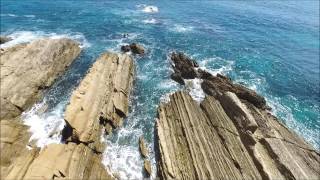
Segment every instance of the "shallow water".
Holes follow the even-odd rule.
[[[49,143],[59,143],[59,131],[63,126],[63,116],[64,110],[72,91],[77,85],[90,66],[101,53],[107,50],[118,52],[122,44],[136,42],[143,44],[147,49],[147,54],[143,57],[136,57],[137,75],[135,81],[134,91],[130,101],[131,105],[129,117],[125,120],[124,127],[115,132],[111,137],[101,137],[108,144],[104,157],[103,163],[114,172],[118,172],[122,178],[141,178],[143,162],[138,152],[138,139],[140,135],[144,135],[151,151],[153,147],[153,130],[158,104],[167,99],[167,94],[183,88],[170,79],[171,68],[168,59],[169,53],[175,50],[183,51],[197,60],[201,66],[213,73],[221,73],[230,76],[233,80],[259,92],[267,98],[268,103],[279,118],[318,149],[320,148],[319,137],[320,124],[319,111],[319,18],[319,1],[251,1],[247,2],[229,1],[173,2],[167,1],[147,3],[143,2],[93,0],[89,1],[69,1],[65,0],[55,1],[11,1],[1,0],[1,33],[16,39],[0,47],[10,46],[17,43],[27,42],[40,37],[69,37],[80,42],[83,49],[81,56],[74,62],[69,70],[46,92],[43,100],[31,110],[25,113],[25,123],[31,126],[33,133],[33,139],[38,140],[37,144],[42,147]],[[189,92],[200,101],[203,97],[202,91],[196,91],[199,82],[190,82]],[[122,33],[128,33],[130,38],[122,39]],[[47,106],[46,111],[42,113],[43,106]]]

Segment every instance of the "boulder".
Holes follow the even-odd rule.
[[[143,136],[142,135],[139,139],[139,148],[141,155],[145,158],[147,158],[149,156],[149,152],[145,144]]]
[[[122,46],[121,47],[121,51],[123,52],[127,52],[131,51],[130,45],[124,45]]]
[[[132,53],[137,54],[143,55],[145,52],[145,50],[143,46],[136,43],[132,43],[131,45],[130,43],[130,48],[132,52]]]
[[[1,84],[0,88],[1,96],[1,115],[0,119],[17,117],[23,111],[32,106],[41,96],[43,90],[53,84],[54,80],[66,70],[66,69],[79,54],[81,50],[78,43],[69,39],[51,39],[47,38],[34,41],[30,43],[17,45],[9,48],[5,48],[0,54],[1,58],[1,73],[0,80]]]
[[[12,40],[12,38],[4,36],[0,36],[0,44],[3,44],[7,42]]]

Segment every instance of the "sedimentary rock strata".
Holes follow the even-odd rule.
[[[65,116],[66,126],[62,133],[65,144],[51,144],[46,147],[28,161],[23,157],[13,163],[7,177],[13,178],[18,177],[21,179],[53,179],[57,178],[74,179],[114,179],[107,172],[104,166],[101,162],[104,148],[100,140],[104,128],[106,123],[110,123],[114,126],[120,126],[122,119],[126,116],[128,109],[128,99],[132,85],[134,70],[133,61],[129,56],[117,54],[105,53],[95,62],[76,90],[72,94],[69,104],[66,109]]]
[[[3,49],[0,53],[1,64],[0,89],[1,98],[0,101],[0,112],[1,134],[0,141],[1,145],[0,149],[1,153],[1,179],[21,179],[23,176],[23,171],[38,153],[39,149],[28,150],[26,147],[31,135],[28,131],[28,127],[22,124],[20,114],[29,107],[41,97],[41,93],[46,87],[50,86],[57,77],[64,72],[67,67],[80,53],[79,45],[74,41],[67,39],[42,39],[26,44],[22,44]],[[15,169],[20,166],[20,169]]]
[[[0,52],[1,60],[1,74],[0,78],[1,84],[0,90],[1,96],[1,104],[0,119],[6,119],[15,117],[35,103],[41,95],[41,92],[52,84],[57,77],[62,74],[71,63],[79,54],[81,50],[78,43],[69,39],[40,39],[27,44],[22,44],[7,48]]]
[[[156,149],[158,156],[158,163],[157,168],[159,176],[164,179],[259,179],[317,179],[320,175],[320,154],[301,138],[282,124],[279,120],[268,112],[265,99],[253,91],[239,85],[233,84],[230,79],[222,75],[214,76],[200,69],[196,69],[191,60],[182,55],[174,55],[174,59],[178,57],[180,62],[174,60],[174,68],[176,73],[182,72],[181,68],[186,72],[196,72],[196,77],[203,80],[202,88],[207,95],[200,104],[185,92],[177,92],[170,96],[170,101],[159,106],[156,124]],[[185,65],[177,65],[177,63],[181,63]]]

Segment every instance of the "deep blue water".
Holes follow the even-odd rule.
[[[183,51],[194,58],[204,67],[214,73],[220,72],[229,76],[237,82],[256,90],[267,98],[268,103],[279,118],[318,149],[320,148],[319,135],[320,126],[319,109],[320,96],[319,91],[319,1],[184,1],[177,2],[165,1],[161,2],[155,1],[148,2],[138,1],[70,1],[65,0],[53,1],[9,1],[1,0],[1,33],[16,38],[12,43],[22,42],[45,36],[67,36],[81,42],[83,46],[83,52],[68,71],[47,93],[44,100],[49,106],[47,113],[38,118],[33,118],[30,124],[43,121],[41,127],[35,127],[45,129],[38,134],[39,138],[54,125],[49,121],[62,122],[64,108],[73,89],[99,54],[105,51],[119,51],[120,45],[126,43],[137,42],[143,44],[147,49],[147,54],[143,57],[136,57],[137,73],[133,95],[131,99],[131,112],[125,123],[124,127],[106,140],[108,147],[105,156],[105,161],[113,171],[118,171],[122,177],[141,177],[142,161],[137,150],[137,142],[140,135],[144,134],[151,148],[153,147],[153,129],[157,106],[166,94],[182,88],[169,78],[171,72],[168,57],[169,53],[175,50]],[[160,11],[152,13],[144,12],[144,5],[156,6]],[[130,38],[122,39],[122,33],[128,33]]]

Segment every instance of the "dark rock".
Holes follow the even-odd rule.
[[[256,92],[241,85],[235,84],[232,83],[231,79],[227,77],[220,74],[216,75],[218,76],[212,76],[208,79],[206,79],[202,82],[201,86],[203,90],[206,94],[211,95],[216,97],[228,91],[235,93],[240,99],[245,100],[251,103],[258,108],[264,109],[267,108],[265,99],[261,96],[256,93]]]
[[[201,69],[198,69],[199,78],[204,79],[208,79],[213,77],[213,75],[206,71]]]
[[[182,85],[185,85],[184,79],[182,78],[180,73],[172,73],[174,74],[170,74],[172,75],[170,76],[172,80],[176,81],[177,82]]]
[[[143,46],[135,43],[131,43],[133,44],[130,44],[130,48],[132,52],[132,53],[137,54],[144,54],[145,52],[145,50]]]
[[[3,44],[7,42],[12,40],[12,38],[4,36],[0,36],[0,44]]]
[[[124,52],[129,52],[131,49],[129,45],[124,45],[122,46],[121,47],[121,51]]]
[[[196,71],[195,67],[198,67],[198,64],[193,60],[186,56],[182,53],[177,53],[173,52],[171,56],[171,59],[174,64],[173,68],[176,73],[180,73],[182,78],[187,79],[193,79],[197,77],[198,77],[197,71]]]

